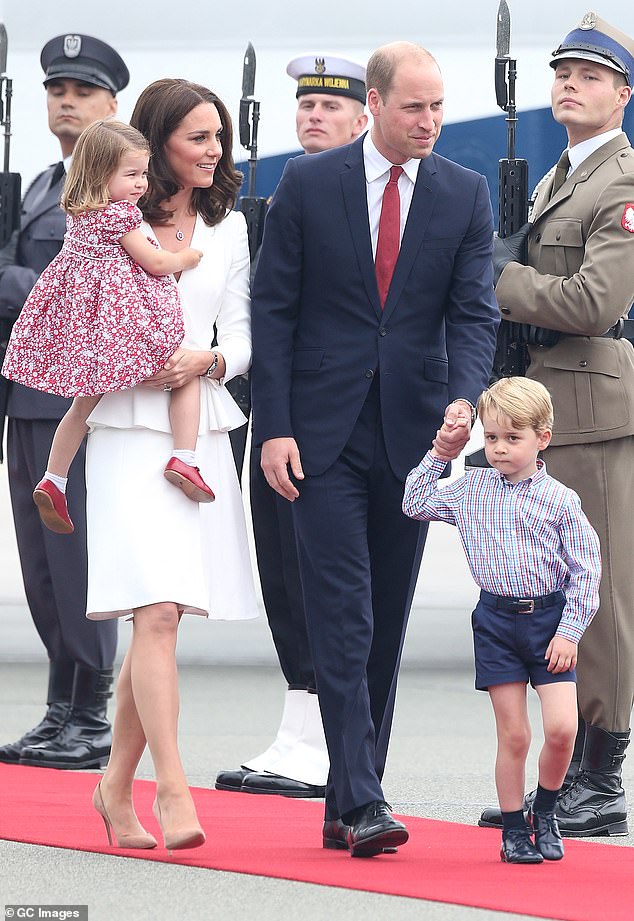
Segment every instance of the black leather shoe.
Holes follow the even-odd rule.
[[[344,823],[341,818],[333,820],[325,820],[322,831],[323,845],[323,849],[335,849],[348,850],[348,840],[349,826]],[[383,853],[397,853],[397,847],[383,847]]]
[[[61,731],[52,739],[47,742],[26,747],[21,754],[20,763],[40,767],[74,770],[92,769],[105,767],[109,757],[112,739],[111,726],[107,718],[107,703],[110,696],[113,677],[113,669],[96,669],[75,665],[72,701],[69,715]]]
[[[242,781],[241,792],[260,794],[273,794],[297,798],[325,798],[325,786],[310,784],[288,778],[272,773],[257,773],[253,772],[246,775]]]
[[[621,785],[619,776],[606,774],[600,775],[587,772],[580,775],[575,783],[558,801],[556,813],[561,834],[566,837],[609,836],[628,835],[627,808],[625,794]]]
[[[357,810],[348,832],[348,847],[352,857],[371,857],[383,852],[386,847],[396,847],[407,842],[409,834],[405,825],[392,817],[388,804],[383,801],[374,801]]]
[[[222,771],[217,774],[215,782],[215,789],[222,790],[233,792],[240,792],[242,787],[242,783],[245,777],[250,773],[250,769],[241,766],[238,770],[232,770]]]
[[[555,861],[564,858],[564,848],[556,817],[554,812],[548,813],[535,812],[531,809],[529,813],[529,823],[534,833],[536,848],[545,860]]]
[[[322,836],[324,849],[335,849],[348,850],[348,840],[349,826],[344,823],[341,818],[333,820],[326,820],[323,825]]]
[[[536,848],[532,841],[528,827],[523,828],[513,828],[503,832],[500,855],[502,862],[522,864],[533,864],[542,863],[544,859],[542,855]]]
[[[499,807],[488,807],[483,810],[478,821],[478,826],[482,827],[503,828],[502,814]],[[528,822],[528,814],[535,797],[536,791],[534,790],[525,795],[523,803],[524,818]]]
[[[48,706],[45,716],[37,726],[27,732],[17,741],[0,747],[0,762],[18,764],[20,760],[23,750],[29,746],[38,745],[52,740],[59,734],[68,718],[70,710],[70,703],[53,703]]]
[[[51,741],[23,749],[19,763],[23,765],[72,770],[82,770],[102,768],[106,766],[110,753],[112,738],[110,722],[98,717],[89,717],[85,714],[76,714],[74,719],[72,715],[62,729]]]

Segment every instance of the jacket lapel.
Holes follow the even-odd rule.
[[[376,279],[369,225],[365,173],[363,159],[363,136],[350,146],[343,171],[340,176],[342,192],[351,235],[361,275],[368,297],[378,316],[382,314]]]

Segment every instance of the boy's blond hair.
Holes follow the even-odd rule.
[[[540,382],[522,377],[510,377],[501,379],[483,392],[478,401],[477,409],[479,418],[483,422],[485,413],[498,417],[507,417],[514,428],[518,429],[530,427],[538,434],[553,430],[554,414],[551,397],[547,389]]]
[[[65,183],[60,205],[67,214],[77,214],[87,211],[103,209],[109,204],[108,186],[119,165],[123,154],[131,151],[150,152],[148,142],[140,132],[129,125],[110,118],[94,122],[83,131],[74,148],[72,161]]]

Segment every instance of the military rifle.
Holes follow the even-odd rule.
[[[0,248],[4,247],[8,242],[13,232],[19,225],[21,206],[21,181],[20,174],[9,172],[11,125],[12,80],[6,76],[6,69],[8,42],[6,30],[4,24],[0,22],[0,124],[4,129],[4,157],[3,170],[0,174]]]
[[[495,74],[495,88],[497,105],[507,113],[507,158],[499,160],[498,179],[498,233],[501,238],[510,236],[521,229],[528,220],[528,161],[515,156],[517,116],[515,97],[516,60],[510,58],[510,12],[506,0],[500,0],[497,16]],[[515,340],[517,325],[502,319],[498,331],[490,384],[504,377],[524,375],[528,361],[526,345]],[[483,448],[465,457],[465,467],[489,467]],[[521,261],[526,262],[526,251]]]
[[[498,233],[501,238],[509,237],[520,230],[528,221],[528,160],[515,158],[517,115],[515,96],[515,86],[517,74],[516,61],[510,57],[510,11],[506,0],[500,0],[497,17],[495,72],[495,88],[497,105],[507,113],[507,158],[499,160],[498,181]],[[503,319],[499,327],[491,379],[491,383],[503,377],[524,375],[528,361],[526,345],[516,341],[515,325]],[[525,251],[521,262],[527,262]]]
[[[249,41],[244,59],[242,89],[239,112],[239,131],[240,143],[249,153],[247,195],[241,197],[238,206],[245,216],[247,226],[250,254],[253,262],[262,241],[266,211],[268,206],[268,199],[256,196],[257,142],[260,113],[260,103],[254,97],[256,66],[256,58],[253,46]]]

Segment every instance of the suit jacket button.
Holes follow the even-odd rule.
[[[372,378],[374,375],[374,371],[371,369],[367,369],[365,373],[366,378]]]
[[[541,238],[541,233],[537,233],[535,237],[535,242],[538,243],[540,242]]]
[[[587,367],[588,363],[587,360],[582,360],[579,362],[579,366],[582,367]]]
[[[383,327],[382,326],[379,330],[379,334],[382,338],[383,337],[387,335],[387,330]]]
[[[506,315],[510,314],[510,309],[507,307],[500,307],[500,311],[501,313]]]
[[[558,242],[561,238],[561,234],[559,231],[556,235],[556,239]]]

